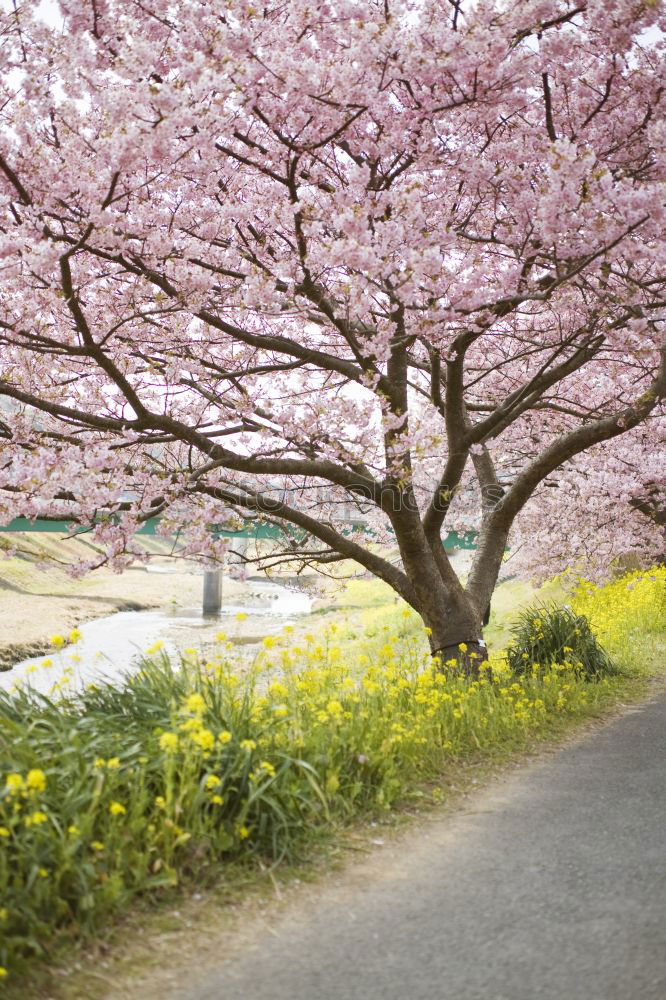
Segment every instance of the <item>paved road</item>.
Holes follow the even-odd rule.
[[[361,864],[356,877],[323,887],[319,899],[304,909],[293,908],[213,973],[202,973],[172,995],[189,1000],[666,1000],[666,700],[660,699],[585,737],[583,741],[516,771],[495,787],[480,793],[462,813],[427,824],[423,829],[377,852],[382,859]]]

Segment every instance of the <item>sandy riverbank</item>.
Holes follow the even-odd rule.
[[[77,625],[123,610],[165,608],[198,607],[202,599],[202,570],[192,565],[158,562],[149,568],[141,566],[134,567],[119,575],[106,570],[98,570],[79,580],[73,579],[61,568],[40,569],[30,560],[12,558],[0,561],[0,669],[8,667],[19,659],[43,654],[48,650],[50,636],[67,632]],[[247,588],[243,585],[224,577],[224,600],[238,602]]]

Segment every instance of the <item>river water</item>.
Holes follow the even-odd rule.
[[[313,598],[307,594],[275,583],[253,582],[250,592],[242,597],[242,604],[225,605],[218,616],[202,616],[201,608],[120,612],[84,624],[79,627],[82,637],[76,644],[58,652],[22,661],[8,671],[0,672],[0,687],[10,691],[19,686],[50,694],[64,681],[69,691],[99,681],[117,681],[137,668],[142,654],[160,640],[165,652],[174,657],[188,647],[197,650],[216,642],[216,635],[223,631],[231,641],[243,646],[250,656],[264,637],[279,633],[285,625],[291,625],[310,612]]]

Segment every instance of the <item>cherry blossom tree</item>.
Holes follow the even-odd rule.
[[[664,447],[666,443],[666,427],[663,422],[652,420],[602,446],[595,446],[555,473],[550,481],[546,481],[529,501],[513,532],[509,563],[512,569],[542,580],[554,572],[570,572],[603,581],[628,557],[645,566],[664,561],[666,553],[666,477],[664,473]]]
[[[188,554],[213,559],[220,548],[209,526],[260,519],[282,526],[282,540],[264,560],[323,566],[350,559],[382,579],[419,612],[431,633],[432,650],[448,655],[462,642],[478,652],[484,618],[514,522],[544,507],[539,498],[559,491],[559,511],[567,508],[570,478],[597,467],[610,495],[617,488],[605,457],[614,438],[628,441],[639,426],[649,442],[666,387],[661,335],[666,277],[664,238],[664,5],[653,0],[334,0],[330,2],[218,0],[19,0],[3,15],[0,56],[0,360],[2,516],[58,514],[91,526],[117,567],[134,556],[132,535],[142,520],[159,514],[164,531],[180,530]],[[468,580],[459,580],[442,545],[443,534],[472,519],[480,531]],[[383,539],[397,545],[398,560],[383,556]],[[355,510],[365,530],[344,523]]]

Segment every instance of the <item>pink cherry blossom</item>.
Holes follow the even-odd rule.
[[[89,527],[111,565],[121,569],[140,555],[133,534],[147,518],[160,517],[160,531],[178,534],[185,554],[206,562],[224,557],[225,545],[209,528],[264,520],[282,527],[280,541],[246,557],[264,566],[330,567],[349,559],[386,581],[424,617],[435,650],[478,639],[506,547],[525,553],[524,568],[610,560],[628,549],[654,554],[662,526],[642,510],[664,486],[654,457],[663,432],[665,247],[665,5],[634,0],[396,1],[250,4],[240,0],[59,0],[46,16],[39,0],[25,0],[0,20],[0,516],[58,516]],[[448,531],[472,527],[480,535],[468,580],[459,580],[441,544]]]

